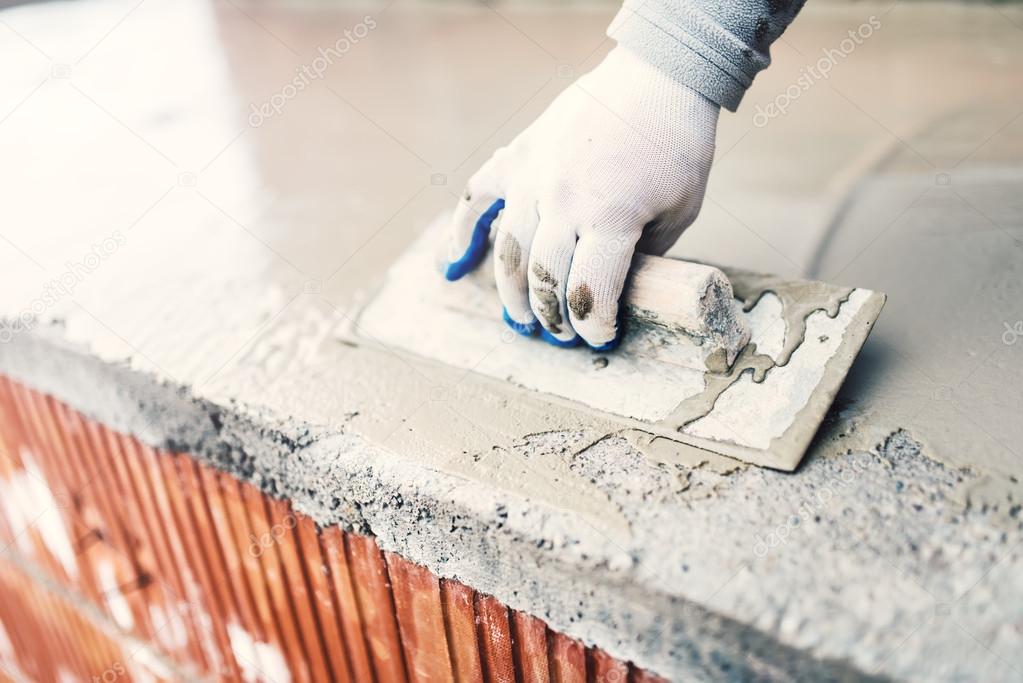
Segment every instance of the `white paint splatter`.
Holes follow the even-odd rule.
[[[233,653],[237,662],[242,668],[242,676],[246,682],[266,681],[270,683],[289,683],[291,679],[290,670],[284,656],[278,648],[270,643],[256,641],[246,630],[234,623],[229,623],[227,627]]]
[[[142,646],[135,650],[130,657],[133,662],[139,664],[139,668],[133,667],[131,674],[133,679],[143,683],[159,679],[167,681],[179,680],[179,676],[165,663],[157,653],[147,646]]]
[[[36,529],[48,551],[63,567],[69,578],[76,578],[79,574],[74,550],[62,517],[61,506],[47,484],[46,478],[38,466],[34,455],[24,446],[19,449],[19,456],[23,464],[23,469],[4,478],[0,478],[0,503],[8,520],[18,535],[16,541],[19,550],[29,556],[34,556],[34,550],[28,530],[32,528]]]
[[[120,591],[114,565],[107,561],[99,561],[96,566],[100,585],[100,589],[111,614],[118,626],[127,631],[132,629],[134,622],[131,610],[124,596]]]
[[[146,667],[141,667],[133,670],[133,679],[134,683],[157,683],[157,679]]]
[[[161,605],[153,603],[149,607],[150,617],[156,631],[156,636],[164,647],[171,651],[184,649],[188,643],[188,633],[185,623],[179,613],[177,607],[173,605],[168,609],[164,609]]]
[[[202,608],[202,590],[191,573],[186,568],[183,572],[186,589],[191,597],[191,608],[194,620],[198,622],[198,633],[214,633],[213,620],[208,612]],[[200,645],[205,653],[212,671],[220,672],[226,670],[217,641],[213,638],[200,638]]]
[[[16,652],[9,638],[8,634],[2,621],[0,621],[0,660],[11,662],[13,663],[16,659]]]

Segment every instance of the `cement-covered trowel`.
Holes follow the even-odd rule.
[[[792,281],[660,257],[636,255],[623,301],[623,336],[616,351],[601,354],[584,347],[565,349],[513,333],[501,320],[492,264],[484,263],[464,279],[452,284],[438,275],[435,255],[446,221],[441,216],[391,268],[382,287],[360,312],[352,333],[382,344],[539,392],[548,400],[595,410],[627,427],[763,466],[795,470],[885,302],[884,294],[808,281]],[[393,314],[411,308],[422,314],[414,319]]]

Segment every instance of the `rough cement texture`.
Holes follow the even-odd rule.
[[[245,16],[225,4],[92,2],[32,4],[0,12],[17,35],[0,43],[4,105],[0,141],[5,151],[0,310],[11,335],[0,342],[0,370],[148,443],[187,451],[283,497],[320,521],[374,533],[383,546],[542,617],[555,627],[657,672],[686,680],[1019,680],[1023,665],[1020,504],[1023,344],[1002,341],[1022,316],[1019,73],[1023,66],[1018,9],[907,4],[806,8],[738,113],[721,121],[713,178],[701,217],[676,248],[681,257],[886,291],[889,303],[800,470],[783,475],[672,447],[515,393],[500,383],[337,341],[358,290],[372,286],[428,219],[452,204],[468,173],[539,112],[565,84],[564,63],[581,72],[598,57],[609,12],[506,11],[515,27],[483,6],[389,8],[374,29],[320,80],[257,126],[245,119],[365,11],[249,7]],[[763,127],[754,115],[872,13],[884,27]]]
[[[1016,635],[997,626],[1018,620],[1023,588],[1018,572],[1023,534],[993,511],[965,511],[955,498],[956,488],[976,476],[947,468],[928,459],[910,433],[876,434],[837,418],[822,437],[827,441],[795,477],[747,467],[722,475],[709,468],[665,464],[652,460],[617,436],[586,446],[592,435],[564,430],[524,438],[513,447],[536,484],[563,493],[558,468],[590,483],[605,496],[605,519],[579,515],[568,499],[560,506],[452,475],[379,448],[340,425],[326,428],[258,417],[249,411],[219,407],[138,373],[104,363],[33,334],[1,350],[0,369],[60,397],[106,423],[165,447],[186,451],[292,502],[320,522],[374,534],[383,546],[546,619],[552,626],[673,678],[704,680],[859,680],[870,674],[920,680],[952,677],[958,671],[999,681],[1016,665]],[[963,632],[977,634],[997,654],[978,661],[960,662]],[[493,463],[512,453],[480,454]],[[614,521],[624,518],[626,533]]]

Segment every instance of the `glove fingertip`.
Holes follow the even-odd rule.
[[[616,338],[604,344],[596,346],[591,345],[590,347],[592,351],[599,352],[607,352],[615,350],[619,346],[620,342],[620,338],[616,336]]]
[[[530,336],[534,335],[539,324],[535,319],[529,323],[519,323],[512,318],[506,309],[502,309],[502,317],[505,323],[514,331],[518,334],[524,336]]]
[[[540,335],[543,340],[552,345],[561,348],[574,348],[582,343],[582,339],[578,334],[567,340],[560,340],[545,329],[541,327],[540,330]]]
[[[607,342],[598,345],[588,344],[591,350],[598,352],[609,352],[618,348],[622,340],[624,331],[623,316],[620,310],[617,318],[616,329],[614,338]]]
[[[445,269],[444,276],[448,281],[456,281],[475,269],[483,259],[489,244],[489,235],[492,224],[504,207],[504,199],[499,198],[480,216],[475,225],[465,252],[460,258],[447,264]]]

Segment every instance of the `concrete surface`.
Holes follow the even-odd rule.
[[[809,7],[774,49],[775,65],[759,78],[738,114],[723,117],[705,211],[675,249],[681,256],[884,291],[889,303],[800,471],[787,475],[663,447],[569,411],[552,415],[540,401],[490,380],[343,343],[336,333],[357,301],[432,216],[452,203],[467,175],[610,46],[601,33],[614,8],[543,10],[468,5],[372,4],[339,8],[219,2],[142,3],[90,0],[29,5],[0,11],[0,57],[6,65],[0,90],[2,316],[0,370],[152,443],[184,449],[292,500],[318,520],[374,533],[383,546],[548,620],[552,626],[667,676],[698,680],[1018,680],[1023,674],[1023,564],[1019,518],[1023,389],[1023,202],[1021,198],[1023,14],[1018,7],[900,3]],[[873,16],[880,27],[847,51],[844,39]],[[827,79],[806,76],[822,58],[830,65]]]

